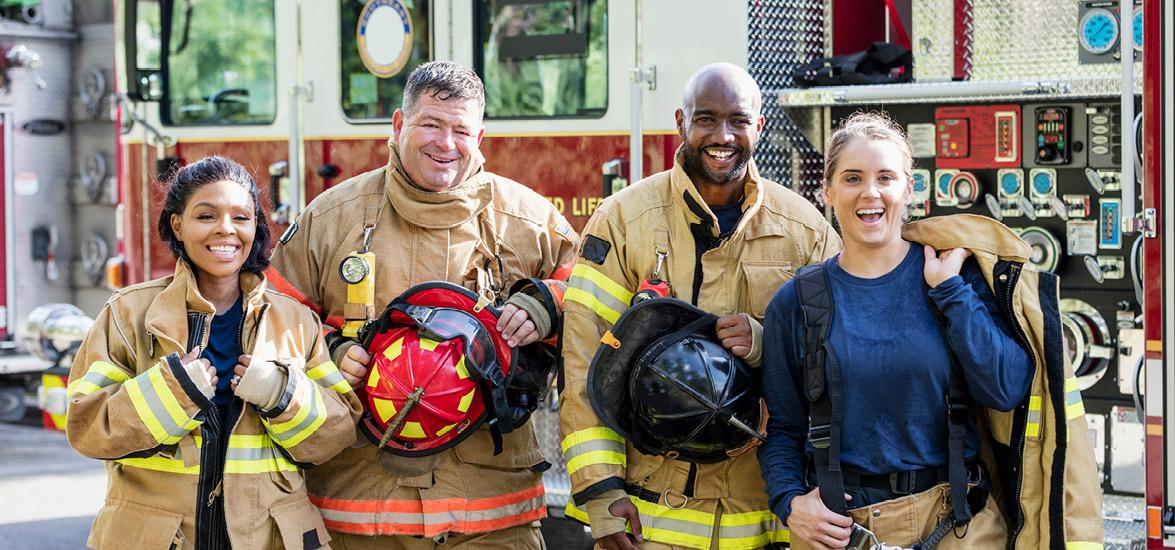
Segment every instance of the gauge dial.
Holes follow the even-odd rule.
[[[1000,182],[1001,190],[1005,196],[1012,196],[1018,194],[1020,191],[1021,182],[1019,177],[1014,173],[1009,172],[1002,175]]]
[[[922,193],[926,191],[926,181],[924,176],[920,173],[916,173],[912,175],[913,192],[918,193]]]
[[[1141,51],[1143,42],[1143,14],[1141,10],[1136,7],[1133,17],[1133,38],[1134,48]]]
[[[947,172],[939,175],[938,188],[939,193],[943,196],[950,196],[951,182],[954,176],[954,172]]]
[[[1118,39],[1119,31],[1118,21],[1109,10],[1098,8],[1087,12],[1081,20],[1079,38],[1082,47],[1091,53],[1102,54],[1111,50],[1115,45]]]
[[[1033,176],[1032,183],[1033,189],[1037,195],[1047,195],[1052,191],[1053,185],[1052,179],[1048,173],[1044,172],[1039,172]]]

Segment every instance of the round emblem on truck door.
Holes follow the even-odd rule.
[[[400,0],[368,0],[360,14],[356,31],[358,52],[366,68],[374,75],[380,78],[389,78],[399,73],[407,63],[412,52],[413,32],[410,13]]]

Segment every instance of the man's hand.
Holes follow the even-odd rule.
[[[750,353],[753,342],[752,328],[748,319],[742,314],[720,316],[715,325],[716,333],[722,345],[737,357],[744,358]]]
[[[523,346],[538,341],[540,337],[533,322],[529,318],[528,313],[523,309],[513,304],[508,303],[502,309],[496,327],[503,338],[507,340],[509,346],[516,347]]]
[[[366,378],[368,371],[368,366],[373,358],[359,345],[350,345],[347,349],[344,356],[340,362],[339,369],[345,380],[351,385],[353,389],[357,389],[362,386]]]
[[[815,550],[833,550],[845,548],[849,542],[853,521],[850,517],[841,515],[831,511],[825,506],[820,497],[819,487],[806,494],[794,497],[791,502],[791,512],[786,521],[793,537],[797,537],[807,543]],[[846,501],[851,497],[845,495]]]
[[[622,531],[601,538],[596,541],[603,550],[638,550],[634,543],[643,542],[642,529],[637,508],[628,497],[615,500],[609,507],[609,513],[616,517],[622,517],[626,519],[631,530],[632,534]]]
[[[924,269],[924,276],[927,283],[932,289],[951,277],[959,274],[964,260],[972,254],[970,250],[961,248],[950,249],[938,254],[934,248],[928,245],[924,245],[924,254],[925,258]]]

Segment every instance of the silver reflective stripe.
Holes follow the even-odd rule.
[[[564,451],[565,460],[569,461],[576,457],[589,452],[596,451],[612,451],[622,454],[626,454],[626,447],[625,443],[612,440],[602,439],[589,440],[572,446]]]

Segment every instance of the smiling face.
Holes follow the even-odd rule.
[[[195,269],[198,281],[237,277],[252,248],[257,226],[254,203],[248,191],[239,183],[228,180],[221,180],[200,186],[192,193],[180,214],[172,214],[170,222],[175,235],[183,244],[184,254]]]
[[[684,169],[698,183],[718,186],[740,181],[746,176],[747,166],[754,154],[755,146],[764,123],[760,110],[758,91],[751,79],[731,75],[729,71],[716,71],[699,77],[687,92],[683,107],[676,112],[677,127],[684,142]]]
[[[393,130],[403,168],[414,184],[427,191],[439,192],[448,190],[464,181],[474,172],[480,159],[479,145],[484,134],[479,103],[473,99],[438,99],[426,91],[416,98],[409,113],[398,109],[393,116]]]
[[[826,201],[832,207],[839,222],[845,248],[882,248],[902,243],[901,230],[907,206],[912,194],[912,180],[907,171],[906,157],[895,142],[857,136],[850,138],[840,153],[830,180],[825,185]]]

